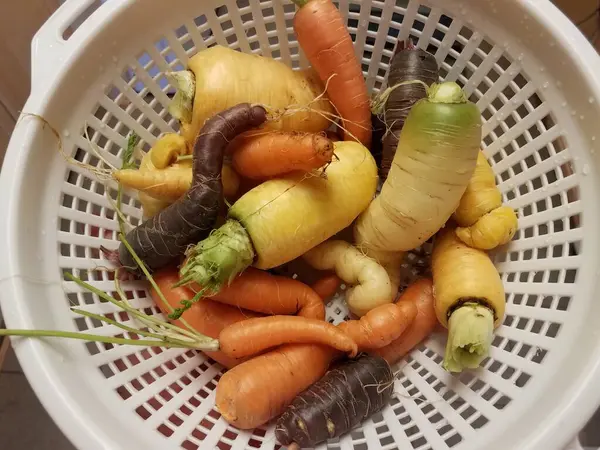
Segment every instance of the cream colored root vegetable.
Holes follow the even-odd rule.
[[[502,323],[505,312],[505,296],[501,279],[493,263],[485,252],[468,246],[457,238],[454,228],[446,228],[436,236],[432,258],[432,270],[434,285],[435,309],[439,322],[449,330],[448,340],[444,362],[444,367],[451,372],[459,372],[466,368],[476,368],[488,354],[491,345],[493,329]]]
[[[289,107],[290,111],[267,123],[265,128],[278,130],[316,132],[326,130],[331,123],[323,114],[330,115],[335,112],[326,96],[319,97],[325,90],[317,74],[311,69],[295,71],[283,63],[269,58],[251,54],[246,54],[218,45],[195,54],[188,62],[188,69],[194,76],[178,77],[179,92],[189,91],[191,83],[195,88],[193,103],[177,102],[185,110],[191,109],[191,122],[185,119],[190,116],[189,111],[173,112],[181,121],[182,134],[188,142],[192,142],[201,126],[209,117],[237,104],[245,102],[264,105],[270,112],[277,114]]]
[[[503,206],[501,194],[496,185],[493,171],[483,153],[479,151],[476,168],[458,207],[453,216],[458,225],[456,234],[463,242],[472,247],[486,250],[490,250],[511,240],[516,232],[518,224],[518,220],[515,211],[507,206]]]
[[[311,266],[319,270],[333,270],[346,283],[353,286],[346,291],[346,302],[352,313],[358,316],[362,316],[377,306],[392,302],[395,294],[392,290],[392,286],[386,270],[374,260],[366,256],[349,243],[339,240],[331,240],[323,243],[305,253],[303,257]]]
[[[399,252],[411,250],[421,245],[441,228],[456,209],[474,170],[481,139],[481,117],[477,106],[467,100],[463,91],[456,83],[446,82],[427,89],[428,97],[413,106],[403,127],[391,169],[379,195],[356,221],[354,232],[356,246],[371,256],[384,252]]]

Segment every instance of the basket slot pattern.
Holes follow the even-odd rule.
[[[420,47],[434,54],[440,65],[442,79],[456,80],[481,109],[484,121],[482,149],[492,165],[505,201],[517,210],[521,227],[510,246],[493,254],[505,285],[508,313],[493,342],[492,352],[479,372],[452,377],[440,367],[445,344],[443,336],[434,335],[403,363],[395,386],[399,397],[361,428],[326,444],[329,449],[368,449],[367,442],[379,442],[381,448],[444,449],[458,447],[518,402],[522,388],[535,383],[548,354],[556,347],[569,323],[567,319],[576,292],[575,283],[584,258],[579,252],[584,233],[576,152],[570,148],[561,121],[546,101],[545,86],[530,78],[523,68],[524,55],[511,52],[509,46],[477,31],[463,16],[450,17],[448,10],[414,1],[398,2],[392,7],[381,1],[340,0],[337,4],[346,20],[370,90],[376,92],[385,86],[389,65],[397,40],[411,38]],[[104,160],[117,168],[130,130],[141,136],[140,148],[147,151],[161,133],[178,130],[178,123],[166,110],[174,89],[163,76],[166,71],[184,69],[191,54],[216,44],[277,58],[296,68],[308,66],[293,32],[294,4],[277,0],[223,0],[208,7],[198,4],[198,15],[171,30],[161,30],[157,40],[129,57],[114,58],[113,78],[90,108],[91,114],[71,129],[79,130],[64,150],[82,164],[105,170]],[[244,433],[229,426],[213,408],[216,383],[223,368],[198,352],[156,348],[136,350],[119,346],[87,343],[90,360],[107,379],[108,386],[157,437],[182,448],[277,449],[272,427]],[[111,200],[116,198],[116,184],[95,179],[85,167],[70,165],[67,169],[56,223],[59,269],[74,273],[109,293],[114,292],[114,275],[107,271],[98,246],[117,247],[118,224]],[[67,304],[105,315],[132,326],[136,320],[71,282],[64,282]],[[162,317],[140,282],[123,284],[131,305]],[[72,314],[74,328],[109,335],[124,335],[118,328]],[[140,205],[132,192],[125,191],[122,211],[134,225],[141,219]],[[335,324],[349,317],[341,294],[328,305],[328,320]],[[428,251],[411,254],[405,270],[409,279]]]

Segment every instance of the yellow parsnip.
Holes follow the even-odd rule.
[[[277,130],[316,132],[326,130],[331,123],[322,113],[331,114],[335,111],[325,96],[318,97],[326,91],[317,74],[311,69],[295,71],[283,63],[270,58],[240,52],[218,45],[195,54],[188,62],[189,71],[193,73],[195,81],[195,92],[191,114],[192,122],[182,121],[181,127],[183,135],[189,143],[196,137],[198,131],[206,119],[223,110],[242,102],[264,105],[274,116],[272,120],[265,124],[265,128]],[[180,90],[185,90],[185,86],[181,86]],[[284,114],[286,107],[288,111]]]

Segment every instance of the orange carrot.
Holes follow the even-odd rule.
[[[342,352],[349,353],[352,358],[357,352],[357,345],[346,333],[339,328],[325,321],[294,316],[270,316],[266,317],[245,320],[226,327],[219,335],[220,348],[226,355],[238,358],[256,354],[266,349],[283,344],[299,343],[304,344],[317,344],[326,345]]]
[[[297,315],[308,318],[323,320],[325,316],[325,309],[321,298],[308,286],[301,282],[287,277],[277,276],[255,268],[248,268],[228,285],[224,287],[217,293],[209,298],[214,301],[270,315]],[[191,288],[196,292],[200,289],[198,285],[191,284]]]
[[[323,82],[327,84],[327,93],[331,101],[342,118],[345,130],[344,135],[344,140],[357,140],[367,147],[371,144],[371,124],[370,103],[360,64],[355,56],[353,43],[340,13],[331,0],[292,0],[300,8],[294,16],[294,28],[300,44],[312,66],[317,72]]]
[[[312,284],[312,288],[319,296],[325,303],[332,297],[336,294],[342,282],[342,280],[335,274],[329,274],[322,277]]]
[[[296,171],[303,171],[308,172],[322,167],[326,164],[331,162],[333,153],[333,142],[323,134],[315,133],[274,131],[270,132],[262,130],[257,130],[241,135],[232,142],[232,164],[236,172],[245,177],[252,179],[258,179],[262,180]]]
[[[227,371],[220,379],[217,386],[215,404],[221,414],[226,421],[240,429],[254,429],[282,413],[298,394],[319,379],[326,373],[332,358],[332,349],[323,346],[304,344],[292,344],[283,346],[264,354],[255,357]]]
[[[216,394],[216,404],[223,417],[230,423],[241,429],[251,429],[261,425],[281,414],[297,395],[319,379],[325,374],[331,362],[340,353],[330,348],[317,345],[286,345],[275,350],[258,356],[232,369],[223,375],[218,384]],[[394,324],[384,319],[383,314],[376,311],[380,308],[389,312],[389,305],[383,305],[374,309],[371,315],[367,314],[360,320],[343,326],[356,341],[360,341],[371,348],[397,335],[401,336],[396,342],[402,339],[403,332],[411,322],[403,317],[398,318],[396,330],[369,330],[369,319],[373,319],[373,326],[394,328]],[[407,289],[402,298],[401,303],[411,303],[418,308],[424,297],[431,297],[431,281]],[[415,316],[414,309],[398,304],[399,309]],[[359,338],[360,332],[366,332],[366,336]],[[385,339],[377,341],[378,336],[385,336]]]
[[[404,302],[411,302],[417,307],[417,314],[415,319],[406,331],[397,339],[385,347],[377,349],[373,352],[383,357],[389,364],[393,364],[398,361],[433,332],[437,324],[437,320],[434,308],[433,286],[431,279],[420,279],[409,286],[402,296],[399,300],[398,305]]]
[[[207,299],[203,299],[195,304],[181,316],[194,330],[213,338],[218,338],[222,330],[231,325],[249,319],[259,317],[258,313],[226,305]],[[195,293],[187,287],[172,287],[179,279],[178,268],[166,268],[154,273],[153,277],[159,288],[172,308],[180,307],[180,301],[192,299]],[[244,362],[246,358],[233,358],[220,351],[205,352],[209,357],[226,367],[230,368]],[[163,303],[155,290],[151,289],[150,293],[155,303],[166,316],[170,313],[168,306]],[[186,328],[182,321],[178,320],[173,322],[175,325]]]
[[[354,340],[361,350],[366,350],[377,349],[386,346],[400,337],[413,322],[417,314],[417,307],[411,301],[404,301],[397,304],[385,304],[375,308],[362,317],[358,320],[353,320],[341,323],[339,327]]]

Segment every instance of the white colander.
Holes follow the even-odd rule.
[[[600,402],[600,261],[598,196],[600,139],[600,63],[597,55],[579,32],[548,0],[435,0],[411,1],[339,0],[371,91],[381,89],[396,40],[410,37],[436,56],[444,78],[458,81],[480,108],[485,121],[482,145],[493,166],[505,200],[519,212],[520,229],[513,243],[494,255],[506,289],[507,317],[496,333],[490,357],[479,370],[453,377],[440,368],[445,336],[435,335],[405,359],[396,387],[398,395],[388,407],[348,435],[327,444],[330,449],[500,450],[564,448]],[[60,135],[66,153],[85,163],[98,164],[85,132],[104,157],[116,165],[130,129],[141,135],[146,150],[159,134],[177,127],[167,111],[171,89],[162,72],[183,67],[190,55],[216,43],[281,59],[296,68],[307,65],[291,28],[295,7],[281,0],[108,0],[70,0],[51,17],[33,40],[32,94],[23,111],[43,116]],[[81,449],[272,449],[277,446],[272,427],[243,433],[228,425],[214,409],[215,387],[223,368],[194,351],[130,348],[62,340],[12,339],[19,359],[37,395],[64,433]],[[117,222],[103,184],[84,169],[67,164],[57,149],[57,139],[51,128],[32,116],[22,116],[13,135],[1,175],[3,256],[0,261],[1,303],[8,328],[46,328],[116,335],[121,330],[72,314],[70,304],[101,314],[114,313],[116,308],[62,278],[69,270],[109,293],[115,288],[98,247],[116,247]],[[134,304],[150,313],[158,314],[141,281],[125,285]],[[135,223],[142,215],[134,195],[126,199],[124,211]],[[347,312],[340,297],[328,309],[329,317],[339,322]],[[126,313],[115,313],[115,319],[130,322]]]

